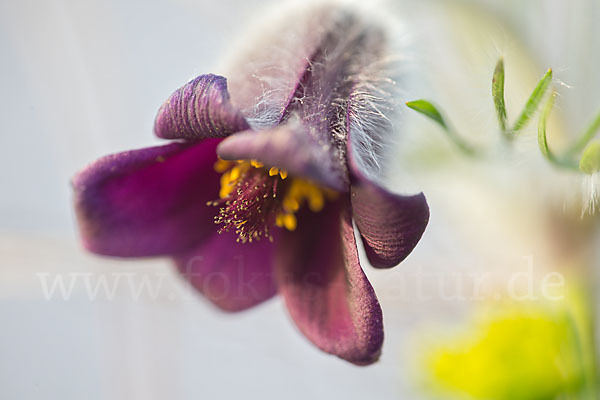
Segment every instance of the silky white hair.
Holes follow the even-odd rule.
[[[306,1],[289,3],[273,8],[238,46],[234,46],[222,69],[227,73],[233,103],[240,107],[254,129],[263,129],[277,125],[283,110],[299,81],[299,77],[308,69],[320,68],[326,71],[329,66],[345,71],[344,76],[338,76],[337,84],[351,86],[351,91],[339,93],[328,106],[332,109],[336,119],[329,132],[334,143],[345,157],[345,148],[349,131],[355,161],[365,174],[374,179],[380,178],[388,151],[397,141],[403,82],[408,56],[406,35],[402,23],[388,15],[378,13],[372,3],[369,7],[351,1]],[[311,60],[311,54],[327,36],[334,37],[331,45],[318,62]],[[310,99],[295,98],[299,104]]]

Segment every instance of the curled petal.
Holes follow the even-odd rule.
[[[207,202],[218,198],[219,176],[213,169],[219,139],[210,139],[193,145],[176,143],[167,145],[125,152],[103,157],[76,175],[73,180],[75,208],[84,246],[90,251],[106,255],[128,257],[161,255],[181,252],[193,246],[215,230],[213,219],[216,212],[214,208],[206,206]]]
[[[217,151],[220,157],[227,160],[248,159],[256,159],[266,165],[286,169],[289,173],[309,179],[315,182],[338,191],[347,191],[347,177],[340,161],[333,152],[329,151],[328,146],[315,140],[307,131],[307,127],[297,122],[289,123],[266,131],[244,131],[231,136],[223,141],[219,146]]]
[[[230,98],[227,88],[227,81],[225,77],[209,74],[200,76],[192,80],[173,93],[161,107],[156,117],[154,130],[158,137],[169,139],[188,139],[223,138],[237,131],[249,129],[249,126],[241,112],[230,103]]]
[[[324,351],[358,365],[366,365],[375,362],[379,357],[383,340],[382,312],[375,294],[360,265],[352,224],[346,205],[338,203],[329,204],[320,214],[307,212],[300,216],[302,223],[295,232],[283,232],[278,250],[276,269],[276,276],[279,292],[284,298],[290,314],[297,326],[306,337]]]
[[[349,152],[349,163],[352,176],[351,193],[352,215],[361,235],[368,259],[373,266],[379,268],[388,268],[397,265],[409,255],[422,237],[429,220],[429,208],[425,197],[422,193],[410,196],[405,196],[391,193],[366,177],[361,171],[354,161],[354,156],[350,147]]]
[[[374,267],[387,268],[395,266],[407,257],[412,251],[420,239],[427,225],[429,217],[429,210],[425,197],[422,193],[412,196],[404,196],[393,194],[370,182],[354,183],[351,187],[351,193],[353,216],[362,238],[369,261]]]
[[[176,256],[176,264],[181,273],[197,290],[218,307],[226,311],[241,311],[260,303],[272,297],[276,292],[276,286],[273,279],[274,244],[267,240],[255,241],[251,243],[236,243],[237,234],[225,232],[221,234],[215,234],[199,246],[183,254]]]

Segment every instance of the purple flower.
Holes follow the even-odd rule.
[[[385,31],[346,9],[319,7],[288,29],[295,29],[296,35],[280,35],[250,58],[230,79],[231,97],[226,79],[215,75],[201,75],[176,91],[161,107],[155,121],[156,136],[174,141],[170,144],[106,156],[91,165],[74,177],[75,207],[85,248],[95,253],[121,257],[172,256],[181,272],[211,301],[224,310],[237,311],[251,307],[279,293],[283,297],[292,318],[303,334],[321,349],[358,365],[370,364],[379,358],[383,339],[382,312],[374,292],[360,265],[352,221],[356,223],[370,263],[377,268],[391,267],[402,261],[417,244],[428,222],[429,212],[424,195],[406,196],[392,194],[369,178],[390,135],[395,83],[389,73],[392,62],[388,56]]]

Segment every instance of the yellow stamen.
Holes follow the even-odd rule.
[[[221,185],[219,194],[220,198],[224,198],[228,196],[233,190],[234,189],[235,179],[231,179],[232,175],[232,170],[223,173],[220,180]]]
[[[297,198],[289,196],[286,196],[283,201],[283,207],[286,211],[291,212],[295,212],[299,210],[300,206],[300,204]]]
[[[312,190],[309,194],[308,199],[308,203],[309,207],[313,212],[317,212],[321,211],[324,207],[325,202],[323,194],[320,190],[315,187],[314,186],[314,190]]]
[[[228,170],[231,166],[232,162],[220,159],[219,159],[215,162],[214,166],[214,170],[219,173],[223,173]]]
[[[295,213],[299,211],[305,203],[311,211],[316,212],[323,210],[326,200],[334,200],[337,196],[336,192],[326,188],[322,188],[307,180],[295,178],[290,178],[281,188],[283,196],[279,199],[280,209],[276,213],[274,222],[276,226],[292,231],[296,230],[298,222]],[[221,173],[219,197],[235,203],[235,198],[229,199],[240,187],[248,172],[253,168],[259,169],[264,168],[264,164],[256,160],[247,160],[227,161],[219,159],[214,165],[215,171]],[[260,236],[259,232],[244,232],[244,227],[249,220],[238,219],[234,213],[235,228],[245,234],[239,237],[242,242],[258,240]],[[267,170],[270,177],[283,180],[288,177],[288,171],[276,167],[272,167]],[[219,202],[209,202],[209,205],[218,205]]]
[[[230,178],[229,180],[230,175],[230,171],[226,171],[221,177],[220,179],[221,187],[228,186],[230,182]]]
[[[275,222],[276,226],[280,227],[284,227],[284,214],[279,214],[276,216],[276,220]]]
[[[279,169],[276,167],[271,167],[269,170],[269,176],[275,176],[279,174]]]
[[[283,223],[286,229],[290,231],[294,231],[296,229],[297,225],[297,220],[295,215],[293,214],[285,214],[283,217]]]
[[[230,181],[236,181],[240,176],[240,167],[235,167],[231,169],[230,174]]]

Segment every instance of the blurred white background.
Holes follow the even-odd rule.
[[[0,110],[4,148],[0,166],[0,397],[8,399],[65,398],[107,399],[224,398],[302,399],[306,398],[387,399],[414,398],[406,341],[417,321],[452,317],[454,310],[465,306],[452,301],[420,300],[398,294],[398,285],[410,271],[433,264],[435,272],[447,272],[447,259],[459,260],[463,251],[443,242],[453,229],[432,223],[423,241],[407,261],[392,271],[375,271],[365,267],[379,296],[385,313],[386,339],[382,361],[368,368],[357,368],[319,352],[295,330],[278,298],[242,314],[224,315],[187,289],[165,260],[120,261],[98,258],[80,250],[71,205],[69,180],[73,173],[101,155],[157,143],[152,134],[153,119],[160,104],[176,88],[194,76],[214,70],[220,56],[248,21],[257,18],[272,2],[252,0],[163,0],[141,1],[96,0],[0,1]],[[511,43],[521,38],[530,51],[535,73],[550,65],[572,89],[565,91],[559,103],[565,125],[579,131],[600,106],[600,79],[597,75],[600,50],[600,4],[595,0],[562,0],[500,1],[489,0],[458,3],[485,5]],[[83,285],[76,285],[70,300],[45,300],[41,279],[69,273],[88,273],[95,277],[108,272],[146,274],[156,281],[164,278],[164,289],[156,296],[133,298],[127,285],[119,285],[112,301],[101,295],[91,302]],[[394,1],[389,10],[410,16],[408,28],[428,40],[455,28],[465,35],[487,35],[468,26],[454,26],[446,13],[452,2],[421,1],[419,7]],[[481,77],[490,76],[498,51],[490,40],[489,65],[482,66]],[[463,255],[474,264],[485,264],[477,254]],[[466,99],[476,103],[488,102],[493,117],[491,98]],[[416,54],[427,43],[415,43]]]

